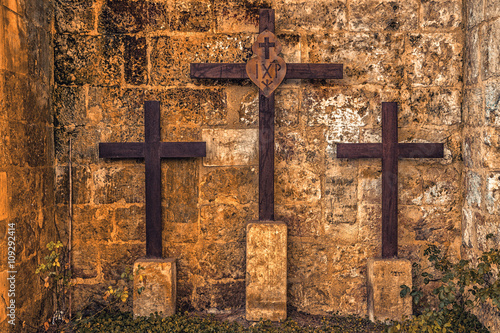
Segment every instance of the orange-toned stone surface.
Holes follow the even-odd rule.
[[[250,321],[268,320],[275,321],[282,321],[286,319],[287,299],[287,226],[285,223],[276,221],[261,221],[257,222],[251,222],[247,225],[246,268],[246,319]]]
[[[175,314],[176,308],[176,299],[177,271],[175,258],[168,258],[166,259],[139,259],[134,264],[133,299],[133,311],[134,317],[147,316],[156,312],[163,316],[169,316]]]
[[[404,298],[400,297],[401,286],[405,285],[412,289],[412,264],[409,260],[403,259],[369,259],[367,268],[368,284],[368,316],[371,321],[380,320],[382,321],[387,320],[400,321],[405,317],[409,317],[412,313],[412,298],[408,296]]]

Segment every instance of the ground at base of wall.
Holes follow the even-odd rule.
[[[100,332],[146,332],[150,331],[167,332],[194,332],[198,333],[209,332],[228,332],[255,333],[259,332],[270,333],[282,333],[301,332],[308,333],[319,332],[380,333],[385,332],[387,326],[381,323],[375,324],[364,318],[353,316],[327,315],[323,316],[307,314],[293,310],[288,311],[288,319],[280,323],[273,323],[269,321],[253,322],[246,322],[244,309],[229,313],[210,314],[198,312],[179,314],[165,318],[156,316],[138,318],[134,320],[131,313],[102,313],[85,322],[80,322],[79,327],[75,329],[67,329],[63,332],[83,332],[87,333]],[[41,327],[39,332],[61,332],[61,327],[47,330]]]

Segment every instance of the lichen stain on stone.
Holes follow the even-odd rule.
[[[308,123],[309,126],[318,125],[326,125],[327,129],[325,134],[328,145],[327,150],[328,154],[333,154],[334,150],[334,143],[341,142],[359,142],[359,128],[366,126],[367,112],[367,102],[358,100],[358,99],[343,95],[338,95],[317,101],[313,101],[307,111],[312,115]]]

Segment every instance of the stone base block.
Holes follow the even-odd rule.
[[[139,272],[134,275],[133,309],[134,317],[144,316],[148,316],[152,313],[157,312],[163,316],[169,316],[175,314],[176,304],[176,263],[174,258],[158,259],[146,259],[138,259],[134,264],[134,272]],[[139,266],[143,268],[138,271]]]
[[[411,261],[404,259],[369,259],[367,272],[368,276],[368,316],[371,321],[388,319],[400,321],[405,316],[410,316],[412,313],[412,302],[411,297],[400,298],[401,285],[406,285],[412,289],[412,284]]]
[[[287,226],[284,222],[266,221],[258,221],[247,224],[246,265],[246,319],[250,321],[257,321],[261,319],[275,321],[281,321],[286,319],[287,268]]]

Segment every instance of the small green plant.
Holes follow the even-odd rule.
[[[500,267],[500,251],[493,249],[482,254],[475,265],[469,260],[461,260],[455,263],[450,261],[445,254],[436,245],[431,245],[423,252],[430,264],[424,269],[417,263],[413,264],[414,269],[420,275],[424,286],[433,285],[431,296],[423,293],[422,286],[417,286],[412,289],[405,285],[401,286],[401,297],[412,297],[418,311],[417,315],[401,323],[394,324],[388,331],[389,333],[398,332],[452,332],[456,333],[467,332],[488,333],[487,329],[472,312],[474,308],[486,303],[488,303],[500,311],[500,280],[498,274]],[[427,304],[421,304],[425,296],[427,296]]]
[[[67,252],[64,247],[63,243],[51,241],[46,246],[50,254],[44,257],[44,262],[38,266],[35,272],[40,277],[43,282],[44,287],[51,291],[54,301],[54,313],[52,323],[65,321],[67,322],[70,320],[66,316],[65,310],[68,293],[72,286],[71,281],[71,271],[68,263],[67,262]]]
[[[138,266],[134,273],[129,267],[121,274],[120,279],[116,286],[109,286],[104,294],[103,299],[112,303],[119,300],[124,303],[126,302],[129,296],[129,290],[127,286],[128,283],[134,280],[134,276],[137,276],[139,281],[143,281],[143,276],[140,271],[145,269],[139,265]],[[144,285],[137,290],[138,294],[141,294],[144,289]]]

